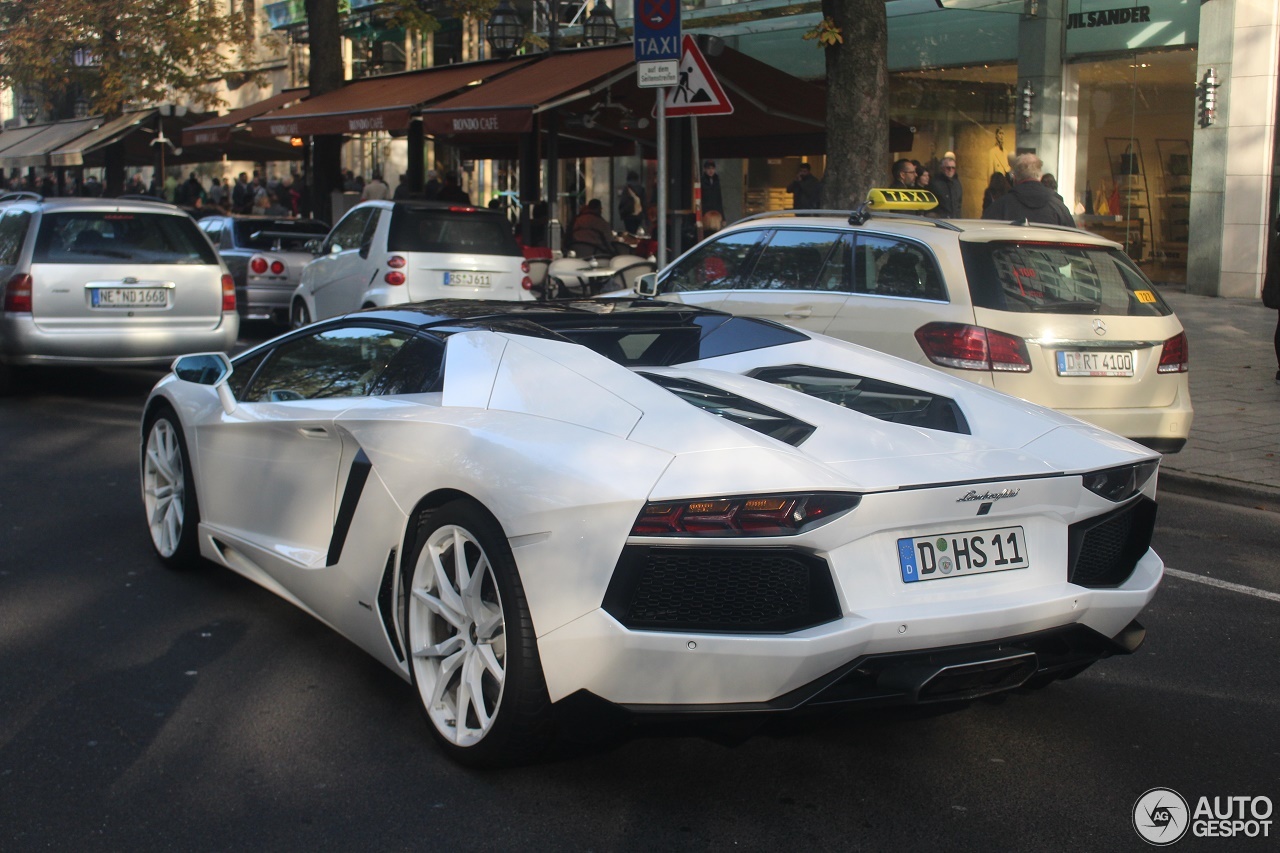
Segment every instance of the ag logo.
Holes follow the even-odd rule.
[[[1134,805],[1132,819],[1135,830],[1144,841],[1156,846],[1168,846],[1181,839],[1189,827],[1189,811],[1185,799],[1174,790],[1166,788],[1153,788],[1144,793]]]

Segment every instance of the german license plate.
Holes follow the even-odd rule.
[[[444,272],[444,284],[448,286],[477,287],[491,287],[491,274],[487,273],[465,272]]]
[[[168,288],[91,288],[91,307],[100,308],[120,307],[125,308],[152,308],[156,309],[168,307],[169,292]]]
[[[1024,531],[1021,526],[1000,528],[898,539],[898,548],[902,579],[907,583],[1026,568],[1029,563]]]
[[[1056,352],[1058,376],[1069,376],[1133,377],[1134,373],[1135,351],[1061,350]]]

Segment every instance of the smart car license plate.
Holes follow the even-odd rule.
[[[1134,373],[1135,351],[1061,350],[1056,352],[1058,376],[1069,376],[1133,377]]]
[[[984,573],[1027,568],[1029,563],[1024,531],[1021,526],[898,539],[898,547],[900,564],[903,581],[908,583]]]
[[[125,308],[160,309],[168,307],[169,288],[90,288],[91,305],[95,308]]]
[[[475,287],[491,287],[491,274],[487,273],[465,272],[444,272],[444,284],[450,286]]]

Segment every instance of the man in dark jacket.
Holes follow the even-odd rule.
[[[983,219],[1010,221],[1026,220],[1031,222],[1075,227],[1075,221],[1061,198],[1041,182],[1043,162],[1036,154],[1024,153],[1014,159],[1011,177],[1013,185],[1009,192],[992,202],[983,213]]]
[[[902,158],[894,162],[892,169],[893,181],[890,185],[891,188],[912,188],[916,186],[917,170],[913,161],[907,158]]]
[[[941,218],[958,218],[962,216],[962,185],[958,177],[955,156],[944,156],[940,162],[939,173],[933,178],[929,188],[938,200],[938,205],[934,212]]]

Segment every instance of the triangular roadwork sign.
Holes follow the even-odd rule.
[[[665,112],[667,117],[725,115],[733,113],[733,107],[711,69],[705,57],[697,46],[693,35],[686,34],[683,38],[681,58],[678,71],[678,85],[666,89]]]

